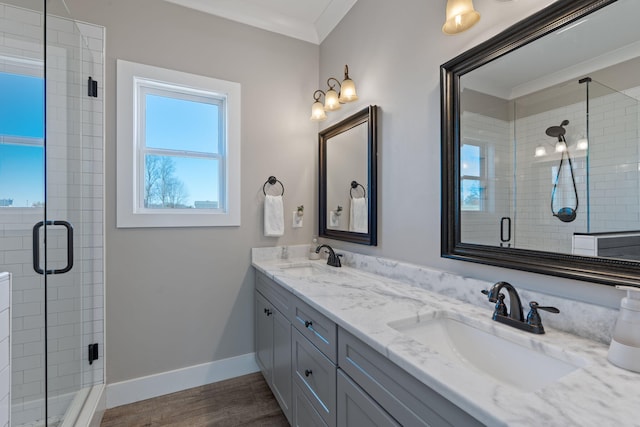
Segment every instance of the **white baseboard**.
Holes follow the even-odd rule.
[[[159,396],[184,390],[256,372],[260,370],[255,361],[255,352],[243,355],[184,368],[143,377],[107,385],[106,401],[107,409]]]
[[[79,422],[77,425],[81,426],[85,425],[91,427],[100,427],[101,422],[106,406],[106,387],[102,384],[97,386],[94,386],[90,394],[79,418]]]

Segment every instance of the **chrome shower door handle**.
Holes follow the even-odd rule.
[[[73,267],[74,258],[73,243],[73,227],[69,222],[61,220],[40,221],[34,225],[32,235],[33,240],[32,244],[33,258],[33,267],[36,272],[40,274],[62,274],[70,271]],[[45,225],[50,226],[62,226],[66,228],[67,234],[67,263],[65,267],[61,269],[49,270],[46,271],[40,268],[40,253],[39,249],[40,237],[40,228]]]

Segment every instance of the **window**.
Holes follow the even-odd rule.
[[[7,208],[28,208],[42,206],[44,201],[44,81],[42,77],[29,75],[0,72],[0,142],[0,209]]]
[[[235,226],[240,224],[240,85],[236,83],[118,60],[117,137],[117,227]]]
[[[485,169],[485,154],[482,146],[480,145],[466,143],[462,145],[460,158],[461,164],[461,187],[460,191],[461,203],[461,210],[466,211],[484,211]]]

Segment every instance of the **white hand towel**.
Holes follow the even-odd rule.
[[[283,200],[282,196],[265,195],[264,212],[264,236],[282,236],[284,233],[284,217]]]
[[[350,215],[350,219],[349,230],[354,232],[363,233],[368,233],[368,204],[366,198],[351,198]]]

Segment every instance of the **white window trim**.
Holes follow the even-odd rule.
[[[241,163],[240,159],[241,147],[240,129],[241,99],[241,85],[236,83],[117,59],[117,204],[117,228],[160,227],[240,226],[240,191]],[[162,210],[138,209],[138,198],[137,180],[134,174],[138,169],[136,162],[138,157],[136,139],[136,78],[183,86],[188,90],[214,92],[227,97],[226,125],[227,143],[225,151],[226,157],[226,211],[215,209],[181,209],[169,212]]]

